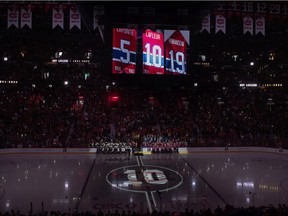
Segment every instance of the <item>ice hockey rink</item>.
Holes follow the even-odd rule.
[[[156,210],[163,211],[183,211],[187,208],[197,210],[210,208],[214,209],[218,206],[224,207],[228,204],[238,207],[258,206],[271,204],[276,206],[280,203],[288,203],[288,156],[270,153],[236,153],[225,152],[221,153],[179,154],[156,154],[140,156],[121,154],[70,154],[66,153],[50,154],[0,154],[0,212],[20,210],[24,214],[28,214],[30,210],[34,214],[44,211],[58,210],[65,213],[76,211],[81,212],[90,211],[96,214],[100,209],[104,212],[117,210],[121,212],[143,212]]]

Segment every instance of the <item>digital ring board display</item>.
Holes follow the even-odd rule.
[[[136,69],[137,59],[142,59],[142,71],[139,71],[140,74],[153,74],[162,75],[166,74],[179,75],[183,75],[187,74],[187,46],[189,46],[190,35],[188,30],[154,30],[148,29],[138,30],[130,28],[113,28],[113,48],[112,71],[113,74],[136,74]],[[142,50],[142,52],[137,53],[137,48]],[[141,58],[137,58],[137,55],[142,55]]]

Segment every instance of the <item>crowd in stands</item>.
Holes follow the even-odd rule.
[[[114,94],[103,86],[95,87],[91,90],[83,87],[79,88],[73,86],[49,87],[42,89],[35,87],[20,88],[16,86],[6,86],[1,92],[1,113],[2,117],[0,121],[1,148],[14,147],[94,147],[97,142],[101,148],[106,143],[127,143],[133,146],[140,142],[142,146],[154,148],[155,151],[163,149],[175,149],[181,146],[261,146],[283,148],[287,148],[287,94],[280,91],[269,91],[265,89],[227,89],[219,91],[197,90],[185,90],[181,95],[176,91],[170,89],[154,90],[122,88],[117,89],[118,101],[114,102],[109,101],[109,95]]]
[[[100,210],[96,213],[92,213],[91,211],[81,212],[65,213],[58,211],[47,211],[35,214],[29,214],[29,216],[73,216],[288,216],[288,206],[285,204],[279,204],[277,207],[272,205],[267,206],[263,206],[257,207],[253,206],[245,208],[238,208],[228,205],[224,209],[218,206],[215,210],[211,210],[210,208],[197,211],[192,209],[186,209],[183,211],[159,211],[155,210],[150,213],[147,209],[147,212],[143,212],[127,210],[127,211],[123,210],[123,211],[118,210],[112,211],[114,210],[107,210],[107,212]],[[0,213],[0,216],[26,216],[18,211],[11,210],[6,212]]]
[[[185,86],[161,86],[153,89],[149,87],[137,87],[137,83],[132,87],[111,84],[111,75],[106,63],[111,61],[110,57],[104,60],[108,52],[100,37],[96,32],[87,33],[32,32],[27,31],[19,34],[12,30],[6,32],[1,39],[0,48],[2,55],[8,58],[4,61],[0,61],[1,71],[0,80],[17,80],[17,84],[1,84],[0,106],[1,112],[0,126],[1,148],[22,147],[89,147],[108,148],[117,145],[121,148],[121,143],[125,143],[131,147],[140,145],[151,148],[153,152],[172,152],[180,146],[264,146],[280,148],[287,148],[287,95],[284,88],[274,89],[265,88],[243,89],[239,87],[239,83],[259,83],[284,82],[287,78],[287,66],[274,64],[260,65],[240,67],[237,62],[230,67],[219,66],[194,69],[188,80],[199,83],[198,87],[193,87],[193,82]],[[62,59],[69,59],[68,63],[56,63],[51,60],[55,58]],[[74,63],[74,59],[85,59],[95,63]],[[117,101],[112,101],[108,98],[114,95],[118,97]],[[208,49],[215,41],[210,44],[203,47]],[[88,56],[88,51],[93,56]]]

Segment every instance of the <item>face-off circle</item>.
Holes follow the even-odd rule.
[[[166,191],[176,188],[182,184],[183,180],[182,176],[177,172],[171,169],[165,167],[149,165],[145,165],[141,166],[137,165],[131,166],[126,166],[115,169],[109,172],[106,177],[107,182],[114,187],[118,188],[122,190],[133,192],[145,192]]]

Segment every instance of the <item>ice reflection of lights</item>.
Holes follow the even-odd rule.
[[[259,188],[262,189],[274,191],[279,191],[279,187],[271,185],[261,184],[259,184]]]
[[[237,182],[237,187],[242,187],[242,182]]]
[[[238,188],[244,186],[242,187],[249,188],[254,188],[254,182],[237,182],[236,185]]]
[[[195,187],[196,185],[196,181],[194,180],[192,180],[192,186]]]
[[[60,203],[62,204],[63,202],[64,204],[67,203],[65,204],[69,203],[69,200],[68,199],[53,199],[52,203],[53,201],[53,204]]]
[[[254,188],[254,182],[243,182],[243,186],[246,187]]]
[[[10,200],[6,200],[6,208],[9,208],[10,206]]]
[[[248,197],[246,197],[246,201],[249,205],[250,201],[250,198]]]
[[[188,201],[187,196],[183,195],[182,196],[176,197],[172,197],[172,201],[187,201],[187,199]]]
[[[27,169],[24,174],[26,181],[28,179],[28,175],[29,171]]]
[[[69,187],[69,182],[65,182],[65,189],[68,189]]]

